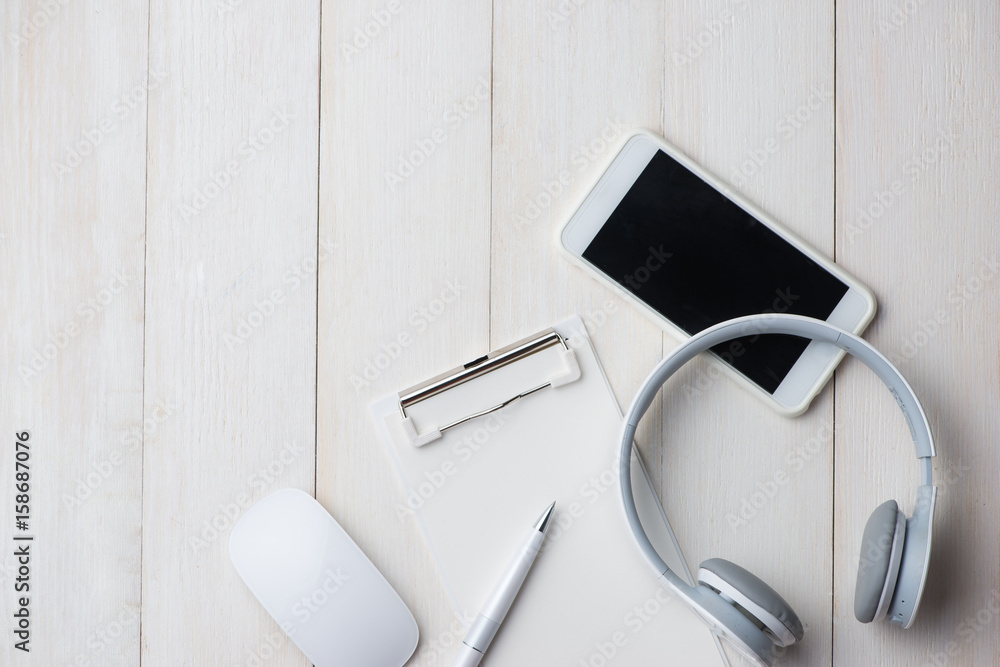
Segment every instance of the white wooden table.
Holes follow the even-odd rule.
[[[619,138],[636,126],[662,134],[873,288],[881,307],[866,336],[896,361],[924,401],[940,447],[935,467],[941,487],[931,577],[916,627],[862,626],[853,619],[854,578],[863,521],[886,498],[911,508],[917,471],[902,418],[876,379],[855,361],[846,361],[804,417],[782,419],[726,380],[703,382],[700,399],[669,393],[642,432],[643,447],[688,560],[719,556],[740,562],[777,588],[805,619],[807,639],[781,657],[783,664],[976,665],[1000,662],[1000,448],[998,121],[1000,13],[994,3],[686,1],[682,2],[341,0],[114,3],[8,1],[0,11],[0,293],[3,361],[2,552],[3,665],[303,665],[304,659],[255,603],[229,563],[225,542],[234,519],[266,492],[289,485],[314,492],[398,589],[418,620],[423,640],[412,664],[446,664],[456,620],[415,523],[397,518],[402,491],[366,411],[370,400],[546,326],[572,312],[583,315],[621,403],[674,341],[556,254],[551,238]],[[14,649],[14,437],[28,429],[31,448],[31,654]],[[758,492],[780,473],[788,478],[762,502]],[[685,380],[697,384],[708,366],[694,363]]]

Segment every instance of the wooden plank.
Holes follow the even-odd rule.
[[[31,429],[33,480],[32,659],[43,664],[245,663],[306,664],[244,587],[229,562],[224,543],[234,519],[269,490],[291,485],[316,492],[414,609],[423,637],[414,664],[445,664],[461,631],[366,409],[371,400],[575,312],[583,316],[622,404],[673,341],[555,253],[552,237],[624,133],[636,126],[656,130],[874,288],[881,312],[867,336],[894,359],[922,397],[938,437],[939,522],[931,580],[915,629],[860,625],[852,617],[860,531],[873,508],[889,497],[911,510],[915,478],[906,431],[889,397],[865,369],[849,360],[805,417],[785,421],[697,361],[679,377],[644,426],[641,440],[682,547],[693,564],[717,555],[747,566],[784,595],[807,623],[807,639],[780,659],[803,664],[992,664],[1000,653],[995,484],[1000,455],[986,445],[997,428],[1000,237],[993,227],[999,201],[987,185],[996,169],[996,7],[944,10],[922,2],[838,3],[774,7],[739,0],[647,6],[583,3],[325,3],[321,46],[318,2],[289,6],[223,0],[202,6],[153,3],[151,9],[13,2],[0,11],[0,79],[6,92],[0,126],[0,298],[7,325],[0,330],[9,399],[0,405],[0,421],[10,432]],[[0,584],[9,590],[15,564],[10,548],[0,562]],[[14,664],[19,654],[9,642],[0,648],[0,662]],[[0,496],[13,497],[12,478],[4,476]]]
[[[319,279],[317,495],[396,588],[418,619],[422,638],[413,664],[444,664],[462,631],[406,500],[387,451],[378,439],[367,407],[372,400],[415,383],[482,353],[489,345],[490,65],[491,17],[490,2],[362,2],[355,0],[323,4],[322,118],[320,236],[337,244],[336,260],[322,265]]]
[[[832,255],[833,210],[832,133],[832,11],[804,7],[791,10],[750,9],[746,4],[717,3],[666,13],[666,24],[657,9],[585,6],[563,15],[541,8],[498,7],[495,44],[493,344],[513,338],[575,309],[585,317],[621,402],[626,403],[663,350],[675,346],[636,313],[554,254],[551,238],[602,166],[601,160],[579,159],[590,141],[598,148],[606,126],[619,136],[636,126],[656,129],[739,188],[820,249]],[[657,414],[646,421],[644,456],[659,473],[663,433],[673,446],[662,464],[668,513],[692,565],[712,555],[727,556],[757,571],[795,602],[812,630],[809,643],[788,654],[796,659],[828,660],[830,628],[829,577],[815,577],[816,569],[830,563],[831,404],[828,392],[805,417],[791,422],[768,412],[754,399],[725,381],[701,384],[708,367],[696,363],[667,396],[668,427]],[[806,524],[808,555],[797,568],[774,558],[774,536],[788,520]],[[788,488],[742,525],[723,520],[729,513],[739,517],[742,498],[749,498],[779,470],[788,474]],[[755,70],[761,48],[772,58],[795,64],[763,77]],[[796,446],[815,449],[793,474],[783,469]],[[795,40],[760,44],[759,35],[773,33],[775,25],[788,27]],[[727,482],[725,494],[708,494],[701,470]],[[553,195],[561,171],[569,172],[568,196]],[[799,492],[815,499],[809,508],[792,500]],[[777,548],[795,548],[803,536],[797,533]],[[754,114],[721,111],[750,107]],[[787,187],[806,173],[809,181]],[[748,441],[748,432],[758,432],[757,442]]]
[[[837,416],[834,656],[836,664],[943,665],[996,664],[1000,652],[1000,570],[996,564],[1000,535],[996,529],[998,449],[993,445],[1000,423],[997,407],[1000,241],[996,226],[1000,203],[993,183],[1000,163],[995,147],[997,140],[998,11],[995,5],[979,4],[956,8],[916,2],[877,3],[837,2],[837,260],[873,287],[880,302],[880,313],[867,337],[897,364],[923,402],[939,447],[934,466],[939,492],[931,569],[916,624],[907,632],[883,622],[864,627],[853,618],[853,596],[863,528],[872,510],[887,499],[896,499],[907,516],[913,509],[918,472],[906,427],[890,396],[872,375],[857,363],[848,364],[837,380]]]
[[[0,13],[0,87],[3,91],[0,120],[0,293],[3,399],[0,410],[3,438],[1,491],[4,511],[2,579],[5,639],[0,646],[0,664],[136,664],[139,656],[141,458],[139,434],[142,426],[143,214],[145,187],[146,6],[103,6],[87,3],[6,3]],[[15,528],[15,481],[29,484],[27,531]],[[15,645],[21,597],[28,598],[29,637],[22,653]],[[15,451],[28,455],[29,479],[15,480]],[[28,450],[15,450],[15,432],[29,431]],[[13,554],[27,546],[27,564]],[[34,541],[12,542],[12,536],[34,536]]]
[[[268,492],[285,486],[313,490],[315,446],[315,328],[317,263],[330,256],[317,245],[319,3],[156,3],[151,6],[149,70],[165,72],[166,82],[150,96],[146,293],[145,408],[148,416],[160,400],[174,399],[178,411],[145,439],[143,473],[143,659],[153,664],[239,664],[302,665],[307,663],[252,596],[231,566],[226,546],[229,529],[246,508]]]
[[[663,126],[664,136],[827,256],[833,256],[833,128],[834,18],[831,3],[770,4],[720,1],[707,3],[687,2],[670,6],[667,13]],[[693,566],[709,557],[722,557],[742,565],[775,588],[798,613],[807,629],[803,643],[779,653],[781,661],[796,664],[829,664],[831,655],[832,389],[824,389],[805,415],[791,420],[773,413],[747,392],[717,374],[698,359],[674,379],[663,404],[666,424],[659,442],[667,441],[662,494],[679,540]],[[734,664],[744,664],[735,651],[727,650]],[[676,343],[665,337],[665,348],[672,349]]]
[[[663,87],[664,22],[662,4],[525,2],[495,3],[494,52],[493,177],[491,267],[491,347],[501,346],[576,314],[582,318],[620,405],[626,408],[633,392],[662,354],[661,331],[613,293],[560,255],[556,236],[630,132],[638,127],[660,131]],[[645,419],[638,439],[642,456],[655,480],[660,480],[661,450],[655,438],[662,424],[656,408]],[[596,659],[567,646],[566,665]],[[616,486],[594,486],[598,493],[614,493]],[[607,637],[621,630],[623,626],[608,625]],[[608,442],[609,467],[616,444]],[[559,499],[565,513],[572,499]]]
[[[558,254],[555,236],[631,130],[644,127],[659,129],[663,78],[663,20],[661,7],[612,6],[522,2],[497,5],[494,44],[494,80],[491,321],[491,346],[500,346],[550,325],[574,313],[583,317],[620,403],[627,404],[635,388],[661,354],[660,333],[656,327]],[[658,448],[645,448],[645,453],[658,461]]]

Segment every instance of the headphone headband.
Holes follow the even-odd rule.
[[[908,383],[888,359],[863,339],[821,320],[790,314],[757,314],[728,320],[702,331],[681,344],[657,365],[644,382],[625,415],[619,459],[622,496],[628,521],[641,549],[660,576],[671,572],[651,544],[642,527],[635,506],[630,477],[631,457],[636,428],[660,389],[674,373],[697,355],[717,345],[737,338],[767,334],[784,334],[798,336],[832,344],[862,361],[882,380],[892,394],[904,415],[914,443],[917,458],[921,461],[921,486],[933,486],[931,458],[936,454],[929,423],[919,401]]]

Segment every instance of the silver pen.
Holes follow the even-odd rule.
[[[551,515],[555,506],[554,501],[545,511],[535,524],[531,534],[520,549],[489,597],[487,602],[471,626],[453,662],[451,667],[477,667],[509,610],[536,558],[545,537]]]

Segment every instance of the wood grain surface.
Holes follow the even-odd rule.
[[[931,574],[918,621],[910,631],[853,619],[854,583],[863,526],[875,506],[892,497],[909,513],[918,475],[905,425],[890,396],[863,365],[848,359],[803,417],[781,418],[698,359],[677,376],[643,424],[639,444],[691,567],[711,556],[737,561],[774,586],[801,615],[807,638],[777,659],[787,665],[985,665],[1000,662],[1000,449],[1000,240],[997,186],[1000,10],[988,3],[694,1],[666,2],[346,0],[113,3],[22,0],[0,8],[0,292],[5,448],[0,456],[2,665],[307,665],[235,574],[225,549],[230,528],[250,505],[274,489],[291,486],[314,493],[394,585],[417,618],[422,638],[411,665],[447,665],[462,630],[367,410],[371,401],[577,313],[584,319],[620,403],[627,403],[653,364],[677,342],[558,254],[553,238],[628,132],[643,127],[662,135],[873,289],[880,311],[865,335],[899,366],[923,401],[937,439],[939,500]],[[15,649],[14,535],[32,535],[30,654]],[[15,528],[14,438],[31,433],[31,521],[27,531]]]

